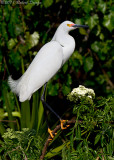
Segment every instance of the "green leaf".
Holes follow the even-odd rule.
[[[31,8],[36,4],[30,3],[26,5],[25,4],[24,9],[29,10],[33,9]]]
[[[3,93],[6,107],[7,108],[8,116],[9,121],[13,121],[12,111],[12,107],[11,109],[12,105],[10,95],[8,91],[6,91],[8,90],[4,88]],[[15,128],[14,123],[9,122],[10,127],[13,129]]]
[[[4,109],[0,108],[0,119],[3,119],[4,117]]]
[[[87,33],[85,29],[83,28],[79,28],[79,30],[80,34],[85,35],[87,35]]]
[[[104,85],[102,84],[106,81],[106,77],[104,75],[100,75],[95,78],[98,83],[102,85]]]
[[[23,31],[23,29],[21,25],[17,24],[15,26],[15,34],[16,36],[20,35]]]
[[[93,67],[93,62],[94,64],[93,59],[92,57],[87,57],[84,62],[84,68],[85,72],[86,72],[90,71]]]
[[[8,40],[8,35],[6,27],[7,26],[5,22],[1,23],[0,22],[1,28],[0,26],[1,33],[3,37],[3,40],[4,38],[7,42]]]
[[[82,24],[82,19],[76,19],[75,22],[75,24]]]
[[[98,9],[104,14],[106,11],[106,7],[107,7],[105,2],[101,0],[99,0]]]
[[[9,18],[10,20],[10,15],[9,10],[10,4],[8,7],[4,7],[3,14],[7,22],[8,22]],[[10,9],[11,9],[11,8],[10,7]]]
[[[66,144],[65,142],[64,144],[60,145],[60,146],[55,148],[49,152],[45,155],[46,158],[50,158],[58,154],[63,148]],[[67,142],[67,146],[69,143],[70,142]]]
[[[103,40],[104,40],[104,34],[102,32],[100,35],[100,39]]]
[[[34,32],[34,33],[30,35],[29,40],[30,45],[29,49],[37,45],[39,40],[39,34],[36,32]]]
[[[21,52],[21,55],[25,56],[26,55],[29,48],[29,47],[30,46],[21,44],[18,46],[18,50],[20,54]]]
[[[97,31],[96,36],[98,36],[101,32],[101,26],[99,24],[97,27]]]
[[[70,74],[67,74],[67,85],[73,84],[72,83],[72,78]]]
[[[5,128],[3,124],[2,123],[1,121],[0,123],[0,135],[3,135],[5,132]],[[1,146],[0,148],[2,148]]]
[[[105,15],[104,17],[103,24],[110,32],[113,30],[114,26],[114,13],[111,12],[109,15]]]
[[[31,44],[33,48],[35,45],[37,45],[39,38],[39,34],[36,32],[34,32],[31,36]]]
[[[113,139],[112,139],[109,141],[111,142],[107,144],[107,152],[111,155],[113,155],[114,146],[113,143]]]
[[[47,8],[51,6],[53,2],[53,0],[43,0],[44,7]]]
[[[64,73],[66,73],[66,72],[68,68],[68,63],[66,63],[62,66],[64,67],[62,68]]]
[[[96,41],[91,45],[92,50],[96,52],[100,51],[99,50],[99,43],[100,42]]]
[[[57,82],[54,86],[53,84],[48,85],[48,88],[51,88],[49,89],[48,90],[49,95],[54,95],[52,96],[58,95],[59,84]]]
[[[95,138],[94,145],[96,145],[99,141],[101,137],[101,134],[97,134]]]
[[[88,21],[89,28],[92,29],[98,24],[99,20],[98,16],[99,15],[95,14],[89,18]]]
[[[64,95],[67,95],[71,90],[69,87],[63,84],[62,89]]]
[[[21,120],[21,128],[30,128],[30,104],[28,100],[26,101],[21,103],[21,117],[22,115]]]
[[[76,128],[76,138],[77,140],[81,139],[81,130],[79,124]]]
[[[11,38],[8,42],[8,49],[10,49],[10,50],[16,45],[17,41],[16,39]]]
[[[108,156],[108,160],[114,160],[114,157]]]
[[[73,62],[74,60],[75,62],[73,65],[78,66],[80,64],[78,63],[77,65],[76,63],[76,59],[80,62],[81,66],[83,63],[83,58],[81,54],[77,51],[76,50],[72,56],[74,58]]]

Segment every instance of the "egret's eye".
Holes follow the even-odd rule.
[[[68,27],[71,27],[75,24],[67,24]]]

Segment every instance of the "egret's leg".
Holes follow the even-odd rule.
[[[50,129],[49,124],[47,118],[46,108],[47,108],[51,111],[59,118],[61,117],[57,114],[56,115],[56,111],[55,113],[54,111],[45,101],[45,95],[47,83],[44,85],[43,95],[42,93],[41,99],[44,109],[44,114],[46,121],[46,122],[48,126],[48,132],[50,135],[52,139],[48,139],[51,140],[52,140],[57,133],[52,133],[54,132]]]
[[[66,125],[67,121],[68,120],[62,120],[60,116],[46,103],[45,99],[45,95],[47,83],[44,85],[43,95],[42,93],[41,100],[44,108],[45,116],[46,114],[46,108],[48,108],[51,112],[55,114],[55,115],[60,121],[61,125],[61,129],[66,129],[66,128],[70,126],[68,125]],[[55,135],[54,135],[52,130],[51,132],[51,129],[49,127],[48,122],[46,117],[46,121],[48,126],[48,131],[50,135],[52,138],[53,139]],[[65,125],[65,128],[64,126]]]
[[[51,141],[54,137],[55,135],[51,129],[50,129],[47,117],[46,109],[45,105],[43,105],[44,109],[44,115],[48,128],[48,133],[50,134],[51,138],[51,139],[48,140]]]
[[[43,104],[44,107],[45,105],[44,109],[45,108],[47,107],[51,112],[55,114],[56,117],[60,120],[62,120],[60,116],[46,103],[45,98],[45,94],[47,83],[44,85],[43,95],[42,93],[41,100]]]

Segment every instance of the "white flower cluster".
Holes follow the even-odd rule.
[[[76,94],[78,94],[80,99],[81,96],[85,96],[88,95],[86,96],[90,98],[95,97],[95,94],[93,89],[85,88],[85,87],[81,85],[80,84],[78,88],[74,88],[71,93],[71,95]]]
[[[75,102],[80,99],[84,97],[90,99],[90,101],[93,101],[91,100],[95,98],[95,94],[93,89],[90,89],[85,87],[81,85],[80,84],[78,88],[74,88],[70,94],[69,93],[68,98],[70,101],[74,101]]]

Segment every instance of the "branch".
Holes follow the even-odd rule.
[[[99,59],[96,53],[94,53],[94,55],[98,63],[99,67],[100,67],[102,72],[106,78],[107,83],[111,86],[109,87],[113,87],[111,88],[114,89],[114,85],[112,81],[110,79],[108,75],[104,69],[103,69]]]
[[[40,156],[40,160],[43,160],[48,146],[50,141],[48,140],[51,139],[51,136],[49,135],[44,145],[44,147],[42,151],[42,155]],[[60,128],[61,130],[61,124],[60,124],[58,125],[57,125],[53,131],[54,135]],[[68,123],[65,125],[69,124],[67,125],[74,124],[75,124],[76,120],[72,119],[73,120],[69,120],[65,123]],[[84,122],[81,120],[76,121],[79,123],[80,123]],[[104,122],[107,123],[113,123],[113,121],[109,121],[111,122]],[[97,125],[95,124],[97,123],[93,124],[93,125]]]
[[[0,120],[0,122],[7,122],[10,123],[8,122],[16,123],[16,119],[15,121],[7,120]]]
[[[5,155],[5,159],[6,157],[9,153],[10,153],[15,151],[19,149],[21,150],[25,157],[25,159],[23,160],[28,160],[26,155],[23,151],[21,147],[22,146],[19,146],[15,148],[10,151],[8,151]]]
[[[51,139],[51,136],[49,135],[44,145],[44,147],[42,151],[42,155],[40,156],[40,160],[43,160],[48,146],[49,144],[49,139]],[[55,133],[61,128],[61,124],[60,124],[58,125],[57,125],[53,131],[53,133]],[[68,119],[67,124],[71,125],[69,124],[75,124],[76,120],[69,120]],[[83,121],[78,121],[80,123]]]
[[[48,34],[51,30],[55,24],[55,23],[54,21],[47,31],[46,34]],[[59,12],[58,10],[57,16],[58,18],[60,14],[62,9],[62,5],[60,5]]]

